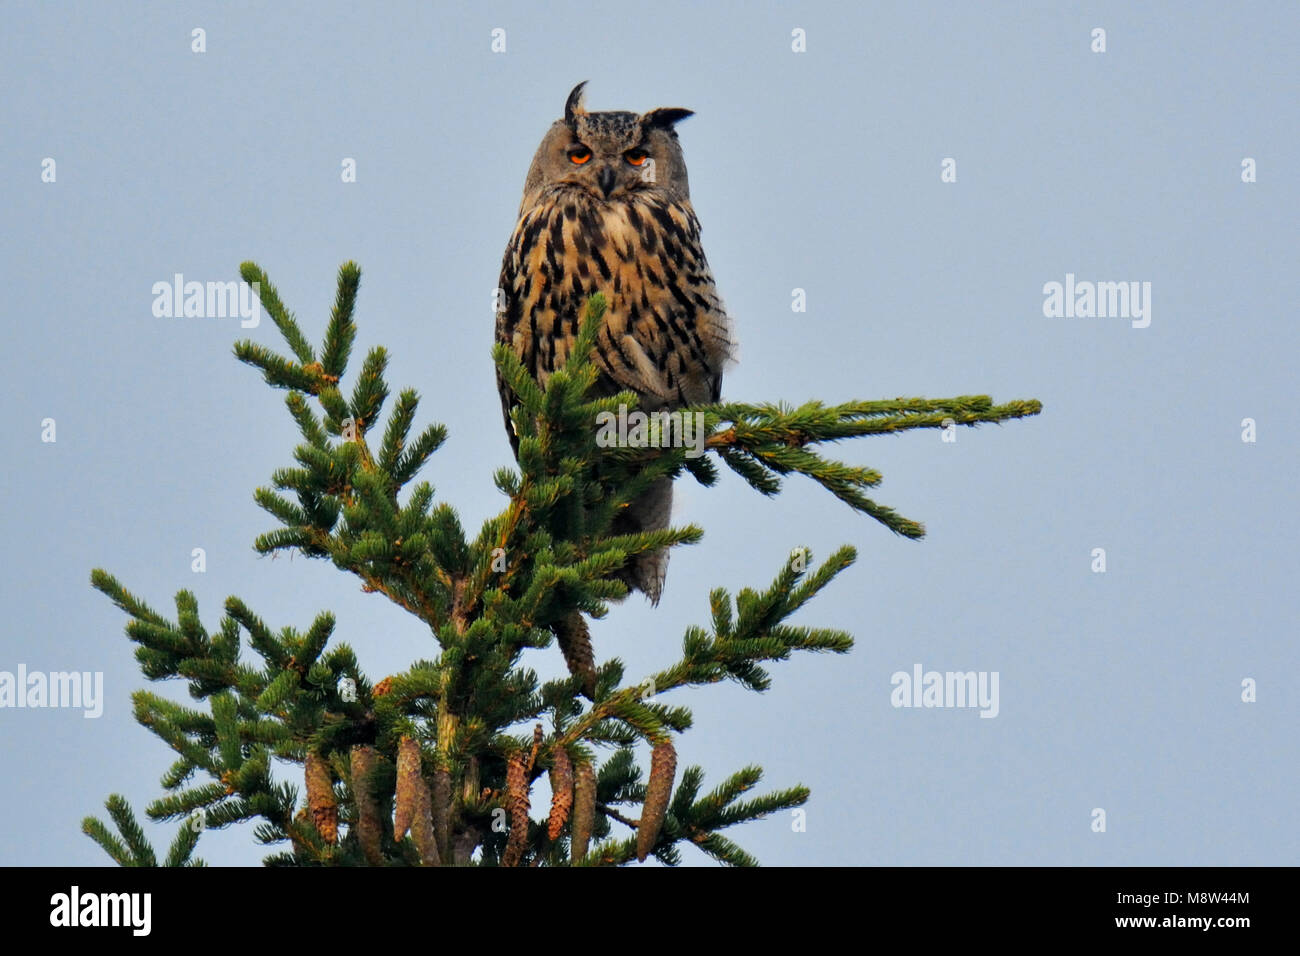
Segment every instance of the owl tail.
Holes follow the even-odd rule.
[[[663,478],[654,483],[645,494],[631,503],[615,523],[616,533],[625,534],[662,530],[669,527],[672,501],[672,478]],[[644,593],[653,605],[657,605],[662,593],[669,557],[667,548],[634,556],[619,577],[630,587]]]
[[[588,627],[581,612],[574,610],[552,625],[553,632],[556,636],[559,647],[571,674],[582,678],[582,693],[590,700],[594,700],[596,677],[594,654]]]

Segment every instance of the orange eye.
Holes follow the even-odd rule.
[[[588,162],[592,157],[590,149],[580,146],[572,148],[568,152],[568,156],[571,162],[577,165],[582,165]]]
[[[628,163],[635,166],[641,166],[646,162],[648,155],[644,150],[636,149],[627,151],[624,155]]]

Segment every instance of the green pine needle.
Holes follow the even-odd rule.
[[[423,622],[430,652],[407,669],[376,682],[363,673],[351,647],[336,640],[334,615],[322,611],[305,628],[274,631],[239,598],[228,598],[217,630],[205,630],[195,594],[180,590],[171,622],[96,568],[90,582],[129,616],[125,628],[146,679],[187,681],[194,708],[142,690],[132,696],[134,717],[176,754],[161,780],[164,794],[145,809],[152,820],[173,820],[199,812],[208,828],[251,822],[256,841],[279,847],[263,862],[275,866],[418,865],[416,842],[390,839],[402,737],[419,740],[423,786],[449,800],[442,818],[430,820],[444,863],[466,863],[464,845],[477,848],[485,865],[572,862],[573,819],[553,841],[546,820],[531,819],[521,840],[492,827],[507,804],[507,761],[514,752],[528,755],[527,786],[558,768],[558,753],[596,768],[596,807],[584,865],[621,865],[633,861],[650,780],[638,750],[667,743],[692,728],[692,712],[666,696],[683,688],[730,680],[760,693],[772,684],[767,666],[799,652],[848,653],[854,641],[847,632],[791,620],[855,560],[856,550],[844,545],[817,566],[804,548],[791,553],[765,589],[711,590],[704,625],[686,628],[679,660],[639,683],[626,683],[622,661],[599,656],[610,649],[608,625],[591,631],[592,669],[543,683],[525,661],[526,651],[555,655],[558,635],[575,642],[572,621],[598,621],[627,594],[626,569],[637,556],[700,542],[704,531],[694,526],[629,533],[619,517],[657,480],[688,472],[705,487],[717,485],[719,461],[763,495],[777,496],[787,475],[808,477],[849,507],[907,538],[921,538],[923,526],[866,496],[884,481],[880,471],[827,458],[826,445],[866,435],[1004,422],[1041,413],[1036,400],[995,404],[988,396],[790,404],[715,403],[680,411],[703,417],[706,455],[687,447],[603,447],[598,416],[638,406],[636,394],[598,395],[597,344],[609,304],[598,294],[587,302],[567,363],[540,385],[510,348],[498,343],[491,352],[500,378],[517,403],[510,416],[518,449],[516,468],[498,468],[491,477],[507,504],[470,539],[456,511],[419,475],[448,437],[441,423],[417,424],[420,401],[415,389],[401,389],[381,428],[389,352],[376,345],[350,376],[361,270],[350,261],[339,268],[335,300],[317,351],[260,266],[240,266],[288,347],[288,357],[250,340],[235,344],[235,355],[280,389],[302,441],[253,498],[279,525],[255,538],[257,552],[323,558]],[[800,786],[754,795],[762,770],[747,765],[702,796],[704,770],[690,766],[678,773],[652,853],[665,865],[678,865],[685,843],[726,865],[751,866],[758,862],[721,830],[803,805],[810,793]],[[155,855],[127,802],[114,794],[106,804],[113,827],[87,816],[81,827],[120,866],[155,866]],[[308,751],[323,755],[334,778],[340,842],[328,841],[304,801],[302,764]],[[202,866],[192,855],[201,833],[185,819],[167,851],[164,866]],[[376,801],[367,811],[351,777],[357,758],[371,761],[365,789]],[[362,839],[362,813],[378,813],[374,838]]]

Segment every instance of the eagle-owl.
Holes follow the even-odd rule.
[[[652,412],[719,400],[724,363],[732,356],[731,328],[700,243],[700,228],[689,198],[687,170],[674,126],[693,112],[682,108],[659,108],[646,113],[585,111],[582,82],[569,94],[563,114],[544,135],[526,178],[518,219],[504,256],[499,284],[503,298],[497,315],[496,340],[510,346],[541,384],[568,359],[587,298],[600,291],[609,305],[593,359],[600,372],[594,393],[608,396],[627,389],[637,394],[641,410]],[[663,479],[627,508],[612,531],[617,534],[667,528],[671,509],[671,479]],[[637,556],[620,577],[657,604],[666,572],[667,551]],[[518,443],[509,417],[515,398],[498,375],[508,435],[517,454]]]

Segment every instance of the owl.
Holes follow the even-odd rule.
[[[731,326],[700,243],[700,227],[690,201],[686,165],[674,126],[693,112],[682,108],[659,108],[640,115],[624,111],[588,112],[583,105],[584,82],[569,94],[562,117],[544,135],[527,175],[517,221],[504,255],[499,283],[502,296],[497,316],[496,340],[509,346],[543,387],[551,372],[565,364],[576,338],[584,303],[599,291],[609,304],[593,358],[600,375],[592,392],[606,397],[628,389],[636,394],[642,411],[655,412],[719,400],[723,370],[734,354]],[[671,479],[663,478],[625,509],[612,530],[616,535],[663,529],[669,525],[672,495]],[[667,569],[667,551],[637,555],[621,574],[622,581],[658,603]],[[516,399],[498,375],[507,431],[516,454],[519,446],[509,417]]]

